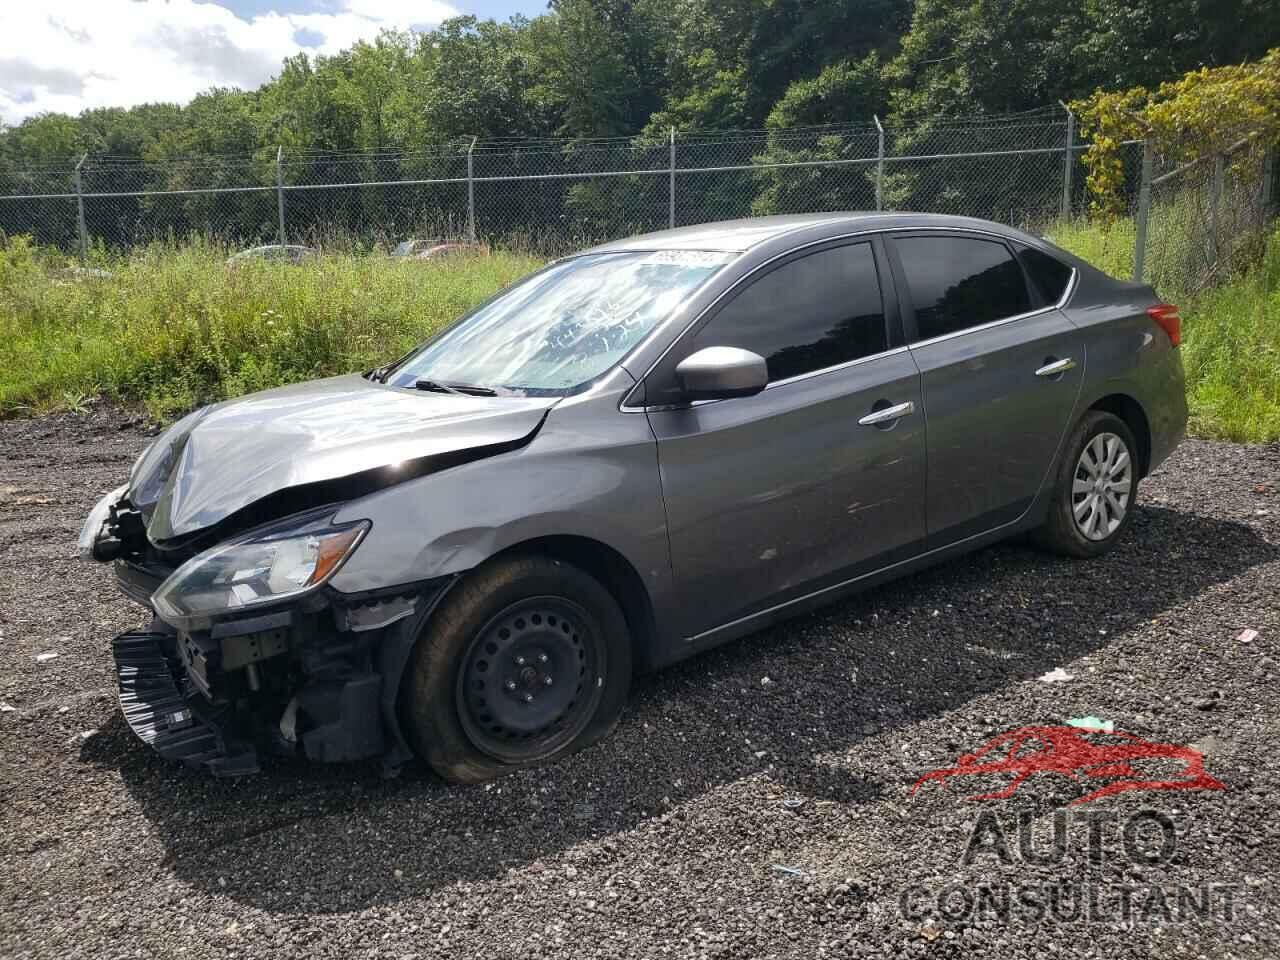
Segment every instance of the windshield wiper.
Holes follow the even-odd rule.
[[[416,389],[427,391],[448,393],[458,395],[497,397],[497,392],[490,388],[481,386],[455,383],[447,383],[425,379],[418,379],[414,385]]]

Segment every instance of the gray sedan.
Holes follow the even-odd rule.
[[[660,667],[860,589],[1026,531],[1055,552],[1087,558],[1111,549],[1131,519],[1139,481],[1169,454],[1183,434],[1186,416],[1177,311],[1143,285],[1112,279],[1042,239],[986,221],[927,215],[823,214],[702,225],[615,242],[555,262],[500,293],[406,356],[376,370],[268,391],[197,410],[162,434],[84,523],[83,553],[113,565],[122,589],[154,614],[149,626],[113,641],[125,718],[162,755],[228,775],[254,771],[264,749],[331,762],[378,756],[390,773],[416,753],[447,779],[472,782],[562,756],[606,735],[624,707],[633,670]]]

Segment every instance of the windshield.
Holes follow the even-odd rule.
[[[412,252],[416,241],[412,240],[406,240],[397,244],[393,251],[393,255],[398,256],[407,256]]]
[[[393,386],[412,387],[420,380],[441,384],[489,388],[502,393],[545,396],[570,394],[608,370],[691,293],[734,255],[726,253],[695,251],[662,251],[584,255],[558,263],[520,282],[473,312],[395,369],[387,379]]]

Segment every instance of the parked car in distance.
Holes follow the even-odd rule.
[[[393,771],[415,752],[448,780],[477,781],[563,756],[603,737],[620,717],[634,668],[653,669],[882,581],[1028,530],[1049,549],[1081,559],[1111,550],[1131,520],[1139,481],[1168,456],[1184,433],[1186,415],[1178,314],[1146,285],[1113,279],[1044,240],[988,221],[922,214],[808,214],[699,225],[613,242],[554,262],[493,297],[404,357],[375,370],[285,387],[202,408],[173,425],[140,456],[126,481],[97,504],[81,531],[82,553],[112,564],[124,593],[150,608],[153,624],[113,641],[124,713],[133,730],[163,755],[227,774],[254,771],[263,748],[330,762],[377,756]]]
[[[436,260],[459,256],[478,256],[487,255],[488,249],[486,245],[465,241],[453,241],[434,239],[408,239],[396,245],[391,254],[392,258],[408,260]]]
[[[306,246],[293,244],[267,244],[244,250],[232,255],[227,262],[228,266],[234,266],[249,261],[258,260],[272,262],[282,262],[296,265],[317,257],[320,251]]]

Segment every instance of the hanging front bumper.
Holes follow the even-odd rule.
[[[165,758],[228,777],[258,772],[260,755],[275,754],[324,762],[346,762],[380,758],[386,775],[394,775],[412,754],[399,726],[398,697],[401,676],[424,622],[457,576],[448,576],[383,595],[342,595],[329,591],[307,598],[304,603],[251,616],[216,618],[206,630],[177,630],[155,618],[151,628],[117,636],[112,645],[122,713],[133,732]]]
[[[175,658],[175,635],[155,632],[129,632],[116,637],[111,643],[122,713],[131,730],[166,759],[209,770],[220,776],[236,776],[256,773],[259,769],[257,754],[252,746],[228,740],[221,728],[209,718],[200,716],[197,698],[185,696],[184,689],[189,685],[183,665]]]

